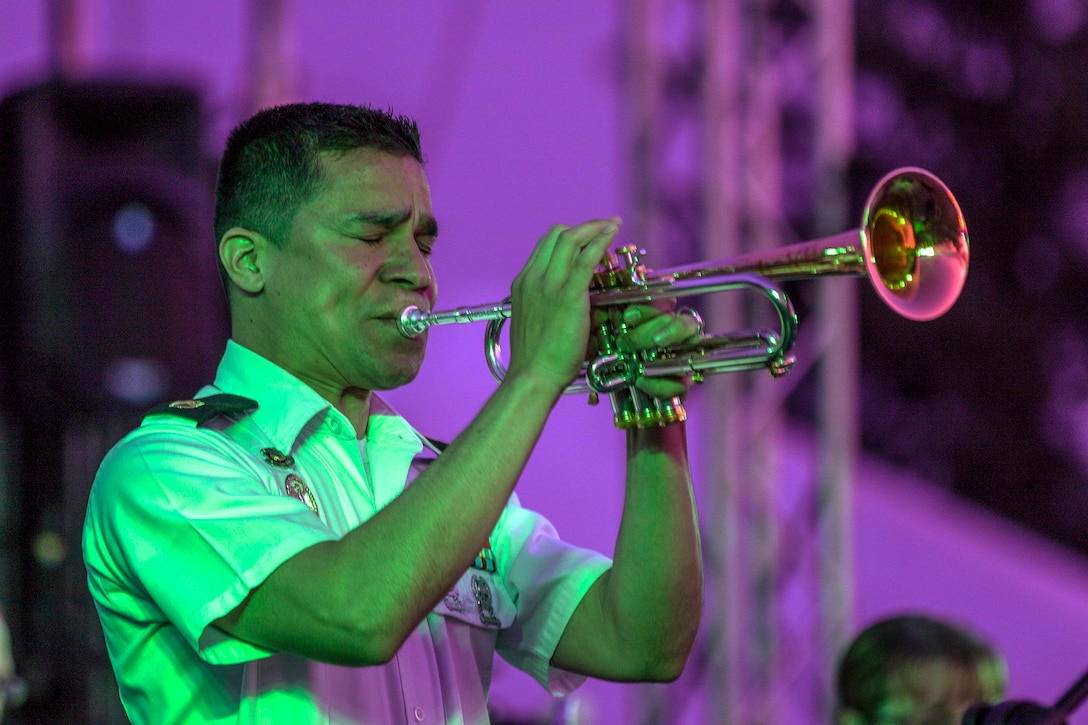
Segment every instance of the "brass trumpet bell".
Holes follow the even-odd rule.
[[[880,298],[899,315],[915,321],[931,320],[943,315],[959,297],[966,279],[969,259],[969,241],[964,217],[953,195],[937,177],[922,169],[907,167],[892,172],[881,179],[869,194],[860,228],[834,236],[788,246],[781,249],[662,270],[660,274],[679,279],[696,279],[724,274],[751,273],[775,281],[801,280],[813,277],[835,275],[867,276]]]

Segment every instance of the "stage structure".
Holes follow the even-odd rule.
[[[857,309],[854,280],[806,282],[809,309],[803,311],[794,372],[779,380],[757,372],[714,376],[692,392],[692,450],[703,458],[695,460],[707,582],[707,604],[701,636],[687,672],[676,684],[644,688],[640,721],[646,725],[687,722],[764,724],[829,722],[834,660],[851,633],[852,607],[849,495],[857,441]],[[623,171],[636,212],[630,228],[653,266],[693,263],[775,248],[852,229],[846,177],[853,141],[853,3],[848,0],[639,0],[624,5],[626,108],[629,167]],[[785,432],[784,401],[807,385],[819,411],[814,472],[805,480],[786,480],[777,468]],[[728,294],[693,299],[713,331],[737,330],[747,325],[747,301]]]

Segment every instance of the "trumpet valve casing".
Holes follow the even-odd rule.
[[[608,306],[607,321],[597,327],[595,357],[615,359],[617,363],[608,369],[621,371],[602,392],[607,392],[612,403],[614,427],[622,430],[668,425],[686,420],[686,411],[680,398],[655,398],[635,387],[635,381],[642,372],[644,362],[658,355],[658,351],[651,350],[635,352],[623,350],[619,341],[629,328],[623,321],[623,305]],[[648,275],[646,266],[641,261],[643,251],[634,246],[624,246],[614,252],[610,249],[596,269],[591,284],[591,292],[644,286]]]

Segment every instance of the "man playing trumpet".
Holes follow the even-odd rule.
[[[426,334],[410,340],[397,332],[397,317],[408,304],[433,310],[437,285],[429,257],[438,232],[415,124],[402,117],[354,106],[298,104],[264,110],[232,132],[219,169],[215,226],[233,333],[214,381],[193,399],[160,407],[106,456],[92,490],[83,538],[88,576],[127,713],[134,723],[484,723],[493,654],[497,652],[557,695],[571,691],[585,675],[613,680],[668,681],[681,674],[702,613],[702,575],[683,424],[628,431],[625,505],[613,560],[561,542],[544,517],[519,507],[512,491],[553,407],[584,361],[592,321],[587,290],[594,268],[618,234],[618,218],[554,227],[539,241],[513,284],[508,373],[467,428],[443,449],[417,432],[375,393],[410,383],[422,364]],[[625,312],[627,344],[638,349],[679,343],[697,333],[695,318],[634,305]],[[649,394],[668,398],[685,392],[685,380],[660,378],[639,383]]]

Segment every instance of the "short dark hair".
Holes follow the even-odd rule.
[[[410,156],[423,163],[417,124],[411,118],[363,106],[313,102],[282,105],[262,110],[236,127],[229,136],[219,167],[215,196],[214,229],[217,241],[232,227],[238,226],[260,233],[278,245],[285,241],[294,217],[301,205],[313,198],[321,181],[319,159],[320,152],[344,152],[358,148],[371,148],[401,156]]]
[[[1006,673],[1003,659],[987,644],[965,629],[935,618],[918,614],[908,614],[880,620],[863,630],[852,642],[840,659],[837,676],[837,687],[840,710],[851,709],[870,721],[876,716],[878,708],[887,699],[889,681],[895,673],[920,664],[938,661],[949,665],[961,679],[970,696],[977,702],[992,702],[1003,696],[1006,683]]]

